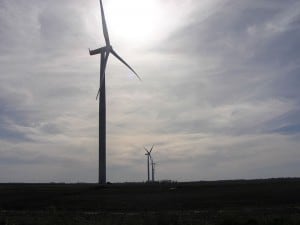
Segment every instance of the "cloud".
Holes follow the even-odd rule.
[[[160,15],[165,16],[153,40],[129,47],[126,40],[112,31],[112,39],[119,53],[132,65],[142,78],[141,83],[118,61],[110,57],[106,73],[107,77],[107,142],[108,176],[110,181],[140,181],[146,178],[145,157],[143,147],[155,144],[153,156],[157,163],[157,175],[159,179],[186,180],[252,178],[284,176],[295,176],[300,173],[297,164],[299,144],[299,59],[300,9],[298,1],[251,1],[234,2],[228,1],[172,1],[154,1],[161,6]],[[33,181],[37,182],[62,181],[68,182],[87,181],[91,182],[97,180],[98,106],[95,100],[99,82],[99,57],[88,56],[88,47],[96,48],[104,43],[99,26],[100,19],[97,1],[71,1],[67,0],[46,2],[35,0],[25,1],[0,1],[0,147],[0,181]],[[105,1],[108,6],[113,2]]]

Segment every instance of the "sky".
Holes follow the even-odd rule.
[[[107,180],[113,182],[127,182],[146,181],[147,172],[144,147],[150,148],[154,143],[153,156],[156,163],[156,180],[184,181],[269,178],[280,177],[300,177],[300,4],[299,0],[143,0],[103,0],[111,42],[115,50],[135,69],[143,81],[137,80],[133,73],[111,55],[106,71],[107,87]],[[96,97],[99,86],[99,55],[90,56],[88,50],[104,46],[98,0],[0,0],[0,182],[98,182],[98,104]]]

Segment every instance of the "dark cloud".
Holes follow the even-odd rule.
[[[300,133],[300,124],[292,124],[294,125],[289,125],[282,127],[281,127],[278,129],[274,131],[280,133],[285,134],[291,134]]]
[[[271,132],[288,135],[292,135],[296,134],[300,132],[299,126],[300,116],[300,111],[298,108],[297,110],[293,110],[283,114],[271,120],[264,124],[263,125],[264,129],[263,132]]]

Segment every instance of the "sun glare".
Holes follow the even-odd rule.
[[[195,6],[190,2],[193,0],[178,2],[171,1],[153,0],[103,0],[105,15],[110,37],[114,47],[126,45],[130,45],[131,48],[142,48],[145,46],[153,45],[167,37],[170,33],[184,24],[185,22],[190,20],[189,16]],[[87,28],[93,32],[93,37],[99,37],[99,30],[94,29],[99,27],[100,13],[99,5],[95,3],[94,8],[91,13],[93,22],[87,22]],[[207,4],[202,3],[204,9]],[[101,30],[100,38],[103,38],[102,32]],[[97,20],[97,24],[93,23]],[[101,43],[105,40],[101,39]]]
[[[105,15],[106,15],[109,32],[110,32],[112,37],[119,37],[128,43],[129,42],[133,42],[137,44],[147,44],[148,41],[154,40],[156,35],[159,31],[160,25],[160,21],[162,20],[163,14],[158,0],[128,0],[124,1],[116,0],[108,0],[104,2],[105,6]]]

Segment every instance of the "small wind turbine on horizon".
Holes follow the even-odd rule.
[[[110,53],[113,55],[126,66],[136,75],[139,80],[142,80],[139,76],[134,70],[134,69],[130,67],[128,63],[120,57],[112,47],[110,41],[107,27],[103,7],[102,0],[99,0],[101,13],[102,25],[103,33],[105,41],[105,46],[94,50],[89,50],[89,54],[92,55],[100,54],[100,83],[97,95],[96,96],[96,101],[99,95],[99,177],[98,184],[106,184],[106,106],[105,85],[105,71],[108,59]]]
[[[151,157],[151,153],[153,149],[154,145],[153,144],[150,150],[148,150],[145,146],[144,148],[146,152],[145,154],[147,157],[147,181],[150,182],[150,170],[149,166]]]
[[[155,182],[155,167],[157,163],[155,163],[152,156],[150,155],[151,162],[152,174],[152,182]]]

